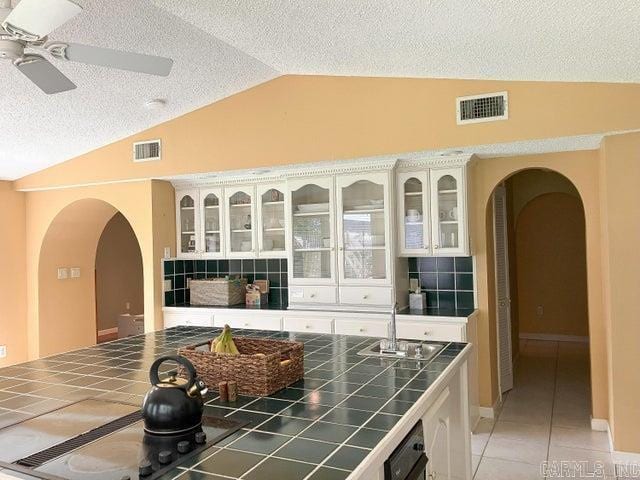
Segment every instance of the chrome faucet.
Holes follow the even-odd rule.
[[[380,350],[389,353],[397,353],[398,349],[396,319],[398,304],[394,303],[392,307],[391,314],[391,319],[389,327],[389,336],[387,344],[387,348]]]

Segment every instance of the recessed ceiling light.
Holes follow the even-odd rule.
[[[147,110],[157,110],[165,107],[166,105],[166,100],[162,99],[152,99],[154,100],[147,101],[144,105]]]

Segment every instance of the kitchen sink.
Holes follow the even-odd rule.
[[[358,352],[358,355],[371,357],[392,358],[420,361],[428,361],[434,358],[446,345],[445,343],[429,342],[430,343],[405,341],[400,340],[397,344],[405,344],[407,348],[400,351],[389,351],[385,350],[381,351],[380,341],[377,341],[364,349]],[[419,351],[419,355],[415,354]]]

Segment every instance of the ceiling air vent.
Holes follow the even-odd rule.
[[[134,156],[133,161],[138,162],[155,161],[161,159],[161,142],[158,138],[158,140],[154,140],[142,142],[137,142],[133,144],[133,154]]]
[[[457,106],[457,124],[462,125],[462,124],[486,122],[508,119],[508,97],[507,92],[494,93],[470,96],[456,98]]]

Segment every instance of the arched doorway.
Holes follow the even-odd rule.
[[[523,468],[541,463],[560,452],[559,446],[569,438],[591,435],[591,398],[585,209],[579,192],[571,181],[557,172],[540,168],[530,168],[515,172],[502,180],[495,188],[486,207],[488,268],[489,301],[496,319],[498,381],[503,404],[493,420],[482,420],[489,433],[482,450],[480,464],[484,466],[484,472],[505,458]]]
[[[121,336],[131,335],[143,328],[144,300],[143,275],[143,267],[141,251],[133,229],[125,217],[119,211],[109,220],[102,233],[97,248],[95,267],[96,291],[96,311],[97,339],[98,343],[114,340]]]
[[[105,201],[94,199],[82,199],[69,204],[56,215],[48,228],[41,245],[38,270],[38,296],[39,356],[45,356],[95,344],[97,328],[96,311],[96,282],[95,271],[98,245],[107,225],[119,212],[115,207]]]

